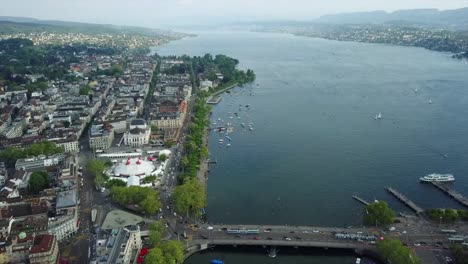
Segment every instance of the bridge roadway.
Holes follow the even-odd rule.
[[[205,248],[218,245],[249,246],[280,246],[303,247],[333,248],[348,249],[354,249],[355,251],[372,250],[375,246],[373,242],[367,241],[358,241],[347,239],[336,239],[333,232],[340,233],[357,234],[358,232],[364,234],[372,234],[372,229],[360,228],[334,228],[295,226],[264,226],[250,225],[236,226],[212,225],[213,229],[208,229],[208,226],[203,226],[203,228],[187,230],[186,232],[189,239],[185,240],[186,248],[186,258],[199,251]],[[397,232],[388,234],[389,237],[397,238],[411,246],[415,243],[425,242],[428,245],[433,245],[439,241],[447,241],[447,236],[442,234],[428,234],[415,231],[410,231],[403,235]],[[259,229],[259,234],[229,234],[225,231],[228,229]]]

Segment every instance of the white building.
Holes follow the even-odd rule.
[[[56,145],[63,148],[65,150],[63,151],[69,153],[72,152],[79,152],[79,143],[76,136],[74,135],[68,138],[56,141]]]
[[[42,155],[35,157],[23,159],[18,159],[15,164],[15,167],[18,171],[19,169],[30,170],[39,169],[55,165],[57,165],[66,158],[64,154],[54,154],[56,155],[48,156]]]
[[[78,230],[79,226],[78,217],[78,206],[69,214],[64,216],[49,218],[48,225],[48,233],[55,236],[59,242],[66,239],[70,238],[75,235]]]
[[[137,147],[148,144],[151,133],[151,127],[149,127],[144,119],[133,119],[130,123],[129,130],[124,135],[124,144],[129,146],[136,147]]]
[[[139,158],[129,158],[118,163],[105,172],[112,179],[118,179],[123,181],[127,183],[127,186],[153,186],[154,182],[143,183],[144,179],[149,176],[161,176],[164,171],[166,164],[165,162],[159,163],[157,167],[152,160],[154,158],[149,157],[150,160],[146,160]]]
[[[130,226],[125,228],[113,229],[110,236],[106,239],[99,239],[97,242],[97,255],[100,260],[99,264],[125,264],[136,263],[136,259],[138,256],[138,252],[141,250],[142,246],[141,234],[139,226],[135,225]]]

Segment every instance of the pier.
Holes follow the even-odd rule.
[[[351,196],[356,200],[363,204],[367,206],[367,205],[371,204],[370,203],[362,198],[361,198],[356,195]]]
[[[446,185],[440,182],[431,182],[432,184],[433,185],[454,199],[458,202],[466,207],[468,207],[468,199],[461,194],[452,189],[451,189]]]
[[[206,101],[207,104],[217,104],[221,101],[222,97],[220,96],[213,96],[209,97]]]
[[[400,193],[396,190],[390,187],[386,187],[387,191],[389,192],[402,202],[408,207],[410,208],[418,214],[418,215],[424,212],[424,210],[418,206],[404,195]]]

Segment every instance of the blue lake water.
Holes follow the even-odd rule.
[[[254,84],[233,90],[231,94],[224,94],[221,102],[213,108],[212,121],[219,125],[230,121],[234,127],[230,148],[224,134],[213,132],[209,135],[210,157],[219,161],[209,172],[207,218],[214,223],[314,225],[343,226],[360,224],[362,206],[350,197],[355,193],[368,200],[384,199],[397,211],[410,211],[385,191],[384,187],[393,186],[423,208],[446,207],[460,208],[458,204],[433,187],[419,183],[418,178],[430,173],[452,173],[456,178],[454,188],[468,196],[468,65],[458,60],[451,59],[450,54],[434,52],[418,48],[334,41],[279,34],[240,32],[197,32],[197,37],[183,39],[155,49],[160,55],[183,55],[224,54],[239,59],[241,68],[252,68],[258,76]],[[253,123],[253,131],[242,127],[240,123]],[[381,120],[373,120],[379,112],[383,114]],[[217,144],[220,138],[224,139],[224,145]]]

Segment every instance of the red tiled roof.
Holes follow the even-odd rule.
[[[31,248],[30,253],[31,254],[42,253],[50,251],[55,238],[51,235],[39,235],[35,237],[34,242],[34,246]]]

